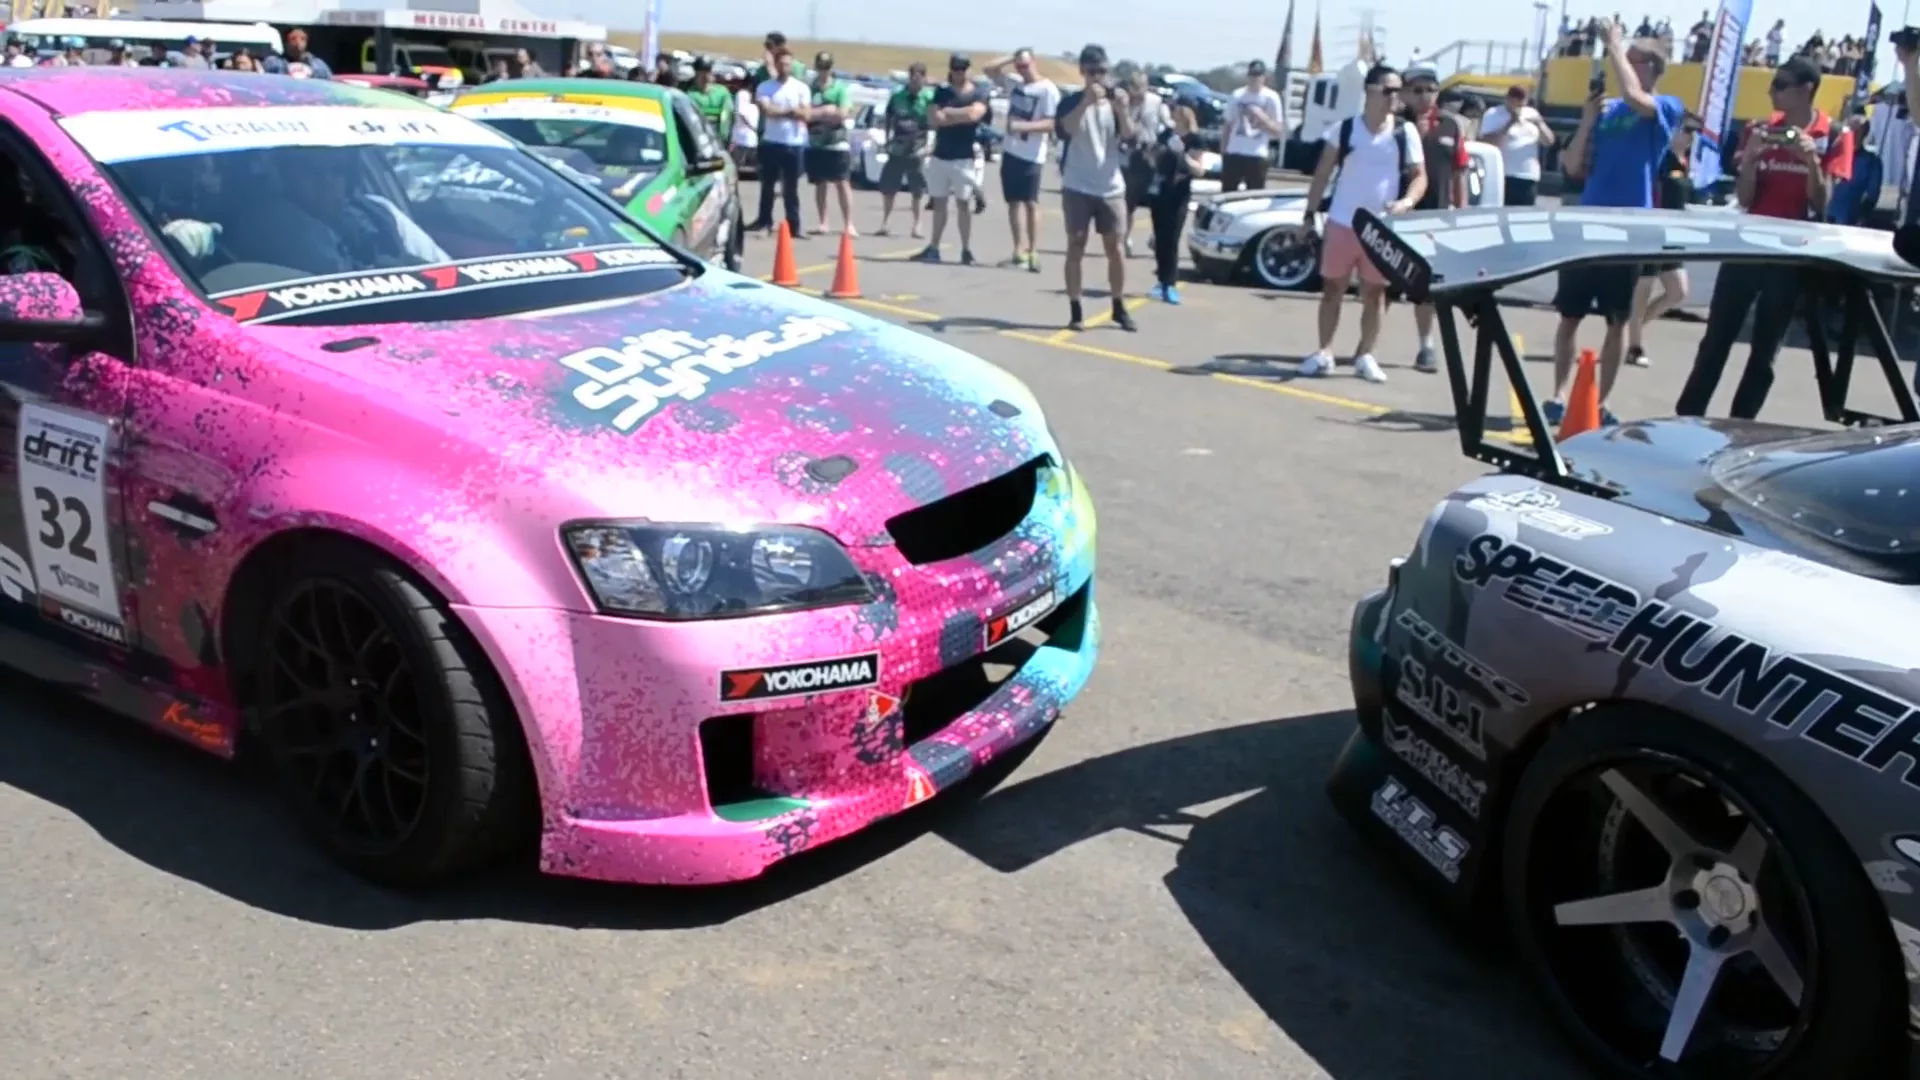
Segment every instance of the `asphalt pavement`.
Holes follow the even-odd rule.
[[[425,896],[395,895],[358,883],[305,845],[258,782],[18,679],[0,679],[0,1057],[10,1078],[321,1078],[1038,1077],[1448,1079],[1494,1075],[1546,1080],[1582,1075],[1505,957],[1465,939],[1406,890],[1406,879],[1334,816],[1321,785],[1352,723],[1343,649],[1350,606],[1409,545],[1432,503],[1479,468],[1460,457],[1443,380],[1413,372],[1412,312],[1394,308],[1381,354],[1390,382],[1293,378],[1296,360],[1313,349],[1313,298],[1193,283],[1184,306],[1139,305],[1137,334],[1106,325],[1065,333],[1059,214],[1047,214],[1042,273],[900,262],[917,245],[905,236],[861,238],[859,308],[1004,364],[1034,388],[1099,507],[1105,652],[1089,688],[1034,757],[996,792],[944,798],[741,887],[687,891],[587,885],[509,870]],[[1653,367],[1624,373],[1613,407],[1626,417],[1670,412],[1698,327],[1666,321],[1647,332]],[[1769,416],[1811,421],[1818,414],[1806,355],[1786,357]],[[1551,317],[1519,306],[1507,313],[1533,360],[1544,360]],[[806,284],[826,286],[837,237],[799,244]],[[1008,253],[1004,208],[992,206],[973,248],[988,263]],[[771,269],[771,244],[754,239],[751,269]],[[877,198],[860,196],[858,224],[877,225]],[[1339,349],[1350,348],[1358,313],[1350,306]],[[1134,259],[1127,272],[1144,288],[1150,262]]]

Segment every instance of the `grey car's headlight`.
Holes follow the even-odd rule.
[[[736,529],[713,525],[600,522],[569,525],[562,531],[569,552],[600,608],[607,613],[651,618],[685,620],[775,613],[871,601],[874,594],[842,546],[826,533],[808,528],[776,526]]]

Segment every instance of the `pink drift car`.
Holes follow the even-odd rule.
[[[94,700],[222,756],[256,744],[304,825],[339,860],[380,881],[419,883],[477,864],[538,833],[543,868],[561,874],[659,884],[733,881],[926,799],[993,761],[999,772],[1037,741],[1088,679],[1097,649],[1093,507],[1027,388],[1005,372],[923,335],[701,264],[642,231],[615,206],[484,125],[379,91],[323,81],[152,69],[63,68],[0,72],[0,604],[0,661],[80,689]]]

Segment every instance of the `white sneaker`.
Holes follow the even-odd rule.
[[[1371,354],[1359,354],[1353,361],[1356,375],[1365,380],[1372,383],[1386,383],[1387,378],[1375,359]]]
[[[1322,377],[1334,366],[1334,359],[1330,353],[1324,350],[1320,350],[1302,360],[1297,369],[1297,375],[1304,377]]]

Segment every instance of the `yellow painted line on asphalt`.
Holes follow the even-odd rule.
[[[894,315],[914,321],[925,322],[938,321],[946,317],[940,314],[902,306],[864,297],[842,298],[827,297],[824,290],[802,287],[796,290],[805,294],[830,300],[837,303],[846,304]]]
[[[1113,321],[1113,314],[1110,307],[1106,311],[1098,313],[1084,321],[1082,329],[1090,331]],[[1081,332],[1069,328],[1058,331],[1049,337],[1045,343],[1057,345],[1070,341],[1076,333]],[[1136,311],[1145,306],[1147,302],[1147,298],[1141,297],[1124,301],[1126,309],[1130,312]]]

